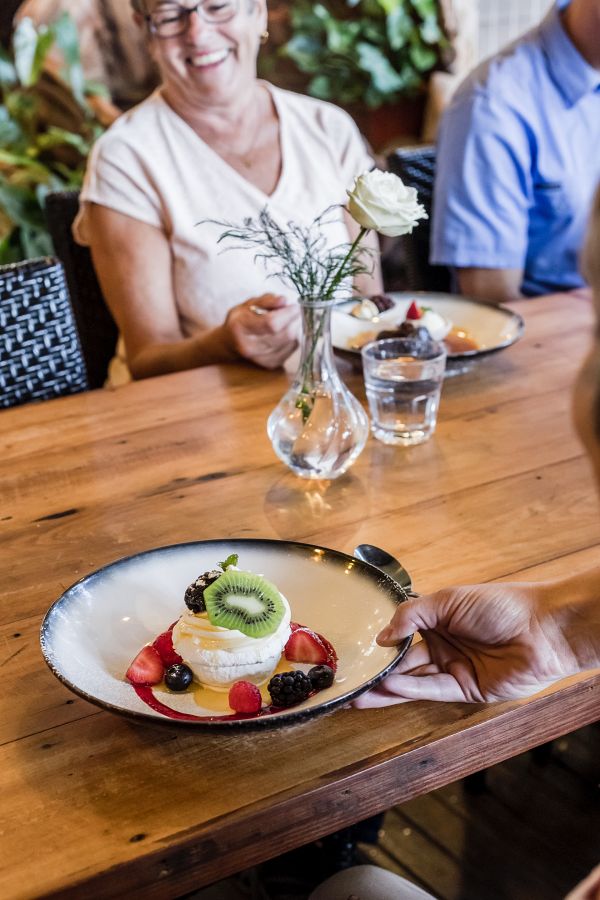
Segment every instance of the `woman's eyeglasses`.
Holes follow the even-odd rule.
[[[171,6],[166,9],[146,16],[151,32],[159,38],[171,38],[183,35],[188,28],[191,15],[196,12],[205,22],[217,24],[227,22],[235,16],[239,8],[239,0],[203,0],[193,7]]]

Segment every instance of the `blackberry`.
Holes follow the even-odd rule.
[[[333,683],[334,679],[334,671],[329,665],[318,665],[310,669],[308,673],[313,689],[320,690],[330,687]]]
[[[166,685],[170,690],[180,692],[186,690],[192,682],[193,678],[193,674],[190,668],[184,664],[173,664],[167,668],[164,678]]]
[[[270,681],[268,687],[272,700],[273,705],[277,707],[288,707],[301,702],[307,698],[313,689],[311,682],[308,676],[299,670],[295,670],[281,673],[273,676]]]
[[[215,582],[224,572],[220,570],[212,570],[202,574],[191,584],[187,588],[185,592],[184,599],[187,607],[194,613],[200,613],[206,611],[204,596],[205,589]]]

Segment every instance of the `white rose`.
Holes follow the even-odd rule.
[[[373,170],[358,176],[351,191],[347,192],[349,197],[348,210],[350,214],[361,227],[371,229],[390,237],[411,233],[419,219],[428,218],[424,208],[418,201],[416,188],[406,186],[398,176],[378,170]]]

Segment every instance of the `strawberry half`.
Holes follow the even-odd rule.
[[[297,662],[306,663],[310,663],[314,665],[325,664],[328,660],[328,653],[326,647],[317,635],[309,629],[304,627],[299,627],[293,632],[285,646],[284,652],[287,660]]]
[[[183,661],[182,657],[173,649],[172,630],[168,630],[158,636],[155,640],[152,645],[158,653],[165,668],[175,664],[181,664]]]
[[[250,714],[259,712],[262,707],[262,697],[260,691],[256,685],[247,681],[242,680],[234,683],[229,691],[228,700],[230,708],[237,712],[242,713]]]
[[[417,304],[414,300],[409,307],[406,314],[406,320],[417,320],[422,317],[422,313]]]
[[[163,679],[164,671],[164,667],[158,652],[153,646],[146,645],[138,654],[130,665],[125,676],[132,684],[141,685],[152,685],[157,684]]]

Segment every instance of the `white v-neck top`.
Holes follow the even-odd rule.
[[[81,197],[81,210],[73,230],[79,243],[89,244],[86,213],[86,203],[94,202],[161,229],[167,235],[172,247],[174,292],[183,335],[188,336],[200,330],[221,324],[230,308],[251,297],[270,292],[293,296],[293,290],[275,277],[267,277],[277,266],[255,261],[253,249],[233,249],[223,252],[225,244],[216,244],[223,228],[210,224],[196,224],[206,219],[217,219],[240,225],[245,217],[254,217],[266,206],[281,226],[290,221],[307,225],[332,204],[343,204],[355,176],[373,167],[373,161],[353,120],[334,105],[269,86],[279,118],[283,170],[274,192],[268,196],[244,178],[207,145],[166,102],[159,91],[119,119],[96,143],[90,158]],[[324,231],[332,247],[349,239],[341,209],[335,211],[333,224]]]

